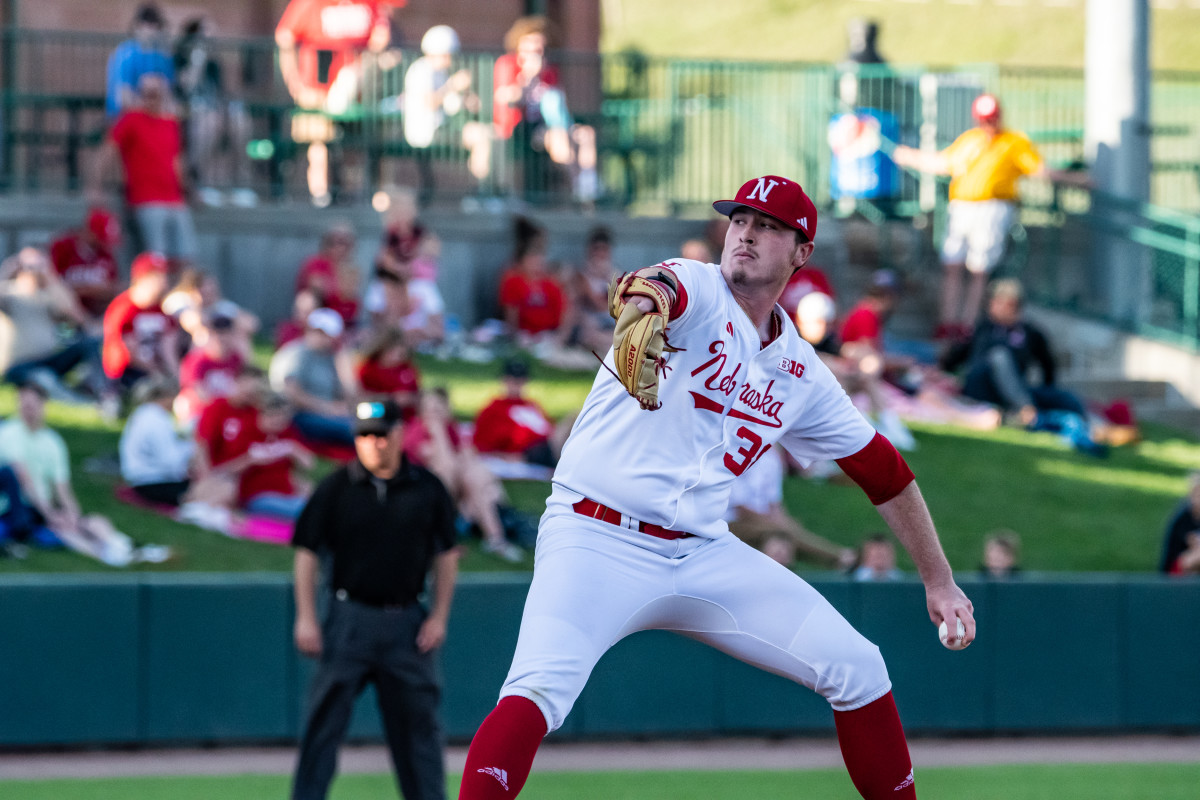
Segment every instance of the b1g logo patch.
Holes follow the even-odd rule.
[[[781,359],[778,369],[791,375],[797,378],[801,378],[805,370],[805,366],[799,362],[785,357]]]

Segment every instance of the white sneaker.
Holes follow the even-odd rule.
[[[910,451],[917,449],[917,443],[914,436],[893,411],[883,411],[878,416],[875,426],[878,432],[890,440],[893,445],[899,450]]]
[[[494,542],[485,542],[482,548],[485,552],[495,556],[509,563],[519,563],[523,561],[525,553],[523,549],[516,545],[506,540]]]

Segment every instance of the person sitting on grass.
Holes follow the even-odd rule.
[[[405,419],[409,419],[416,413],[420,386],[420,374],[412,358],[405,335],[399,330],[392,328],[377,331],[366,343],[361,353],[357,371],[359,387],[365,396],[378,399],[389,398],[396,403]]]
[[[554,467],[569,429],[569,421],[556,426],[539,404],[524,395],[529,376],[529,365],[524,361],[514,358],[505,362],[502,368],[503,394],[486,405],[475,418],[473,439],[475,447],[480,454],[490,458],[494,464],[501,462],[523,463],[550,468]]]
[[[188,502],[199,502],[216,506],[229,506],[233,500],[232,484],[226,481],[196,478],[197,442],[178,433],[171,410],[179,388],[173,379],[165,376],[148,376],[134,386],[132,396],[135,407],[128,419],[119,439],[120,470],[123,480],[141,498],[150,503],[175,506]]]
[[[478,527],[483,539],[482,550],[511,563],[518,563],[524,559],[523,549],[507,540],[501,514],[505,494],[501,483],[481,461],[470,442],[458,433],[445,388],[421,391],[418,414],[407,423],[404,432],[404,452],[411,462],[428,469],[438,477],[454,499],[460,514],[465,521]]]
[[[142,378],[154,374],[177,377],[179,362],[176,325],[160,308],[168,287],[168,263],[161,254],[146,252],[136,257],[131,267],[131,287],[114,298],[106,311],[103,324],[104,336],[102,351],[103,368],[106,375],[127,390]]]
[[[873,534],[864,540],[860,546],[858,566],[852,571],[853,579],[859,581],[896,581],[903,579],[903,574],[896,565],[896,552],[891,538],[884,534]]]
[[[299,434],[292,426],[293,409],[287,398],[279,393],[269,393],[262,400],[256,425],[244,456],[244,464],[228,463],[225,469],[232,470],[240,466],[238,498],[240,506],[249,513],[295,521],[306,504],[311,488],[309,482],[294,476],[294,468],[312,469],[316,457],[299,440]]]
[[[286,395],[295,407],[293,422],[306,440],[321,445],[353,446],[354,436],[352,431],[350,402],[354,381],[347,355],[340,351],[339,340],[345,330],[341,316],[330,308],[320,308],[309,314],[305,335],[300,341],[289,344],[274,355],[269,369],[272,388]]]
[[[0,425],[0,464],[8,465],[18,478],[25,502],[33,508],[38,524],[52,532],[59,541],[71,549],[112,566],[126,566],[136,561],[165,559],[169,554],[165,549],[156,547],[151,549],[135,548],[131,539],[115,529],[110,521],[99,515],[83,515],[71,485],[67,446],[59,434],[45,425],[45,390],[35,383],[26,383],[18,389],[18,414]]]
[[[1191,575],[1200,574],[1200,472],[1193,472],[1190,477],[1188,494],[1179,505],[1168,523],[1159,568],[1162,573],[1173,575]]]
[[[1019,560],[1020,538],[1014,531],[1001,529],[988,534],[984,541],[982,571],[983,577],[991,579],[1006,579],[1016,577],[1020,571]]]

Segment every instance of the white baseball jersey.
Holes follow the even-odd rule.
[[[778,442],[801,463],[852,456],[867,445],[876,434],[782,309],[775,307],[783,332],[764,347],[751,320],[738,304],[716,265],[680,259],[659,264],[679,278],[681,312],[668,323],[667,340],[680,351],[669,354],[659,390],[660,410],[644,411],[610,372],[601,368],[564,449],[553,479],[560,500],[579,494],[638,520],[711,539],[728,533],[725,517],[731,482]],[[611,349],[605,363],[614,365]]]

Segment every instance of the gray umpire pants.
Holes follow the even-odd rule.
[[[337,752],[347,730],[355,700],[369,681],[375,686],[381,718],[400,790],[404,800],[445,800],[443,737],[438,711],[440,691],[435,654],[419,654],[414,641],[427,612],[418,604],[399,610],[378,609],[349,601],[332,599],[323,626],[323,654],[310,688],[307,718],[300,745],[292,793],[293,800],[324,800],[336,770]]]

